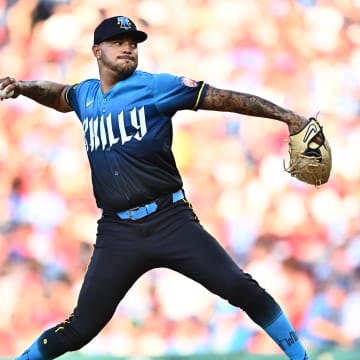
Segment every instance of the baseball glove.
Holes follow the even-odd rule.
[[[319,186],[327,182],[329,178],[332,166],[331,149],[327,140],[324,135],[322,127],[317,120],[318,119],[312,117],[303,129],[299,132],[290,136],[289,145],[289,151],[290,161],[288,166],[284,165],[284,169],[299,180],[312,185]]]

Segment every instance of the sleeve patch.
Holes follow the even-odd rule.
[[[185,86],[190,87],[196,87],[198,86],[198,82],[196,82],[196,81],[189,78],[183,77],[182,78],[182,82]]]

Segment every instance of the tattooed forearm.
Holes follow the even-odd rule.
[[[55,109],[59,111],[69,111],[72,109],[64,102],[63,93],[66,86],[65,85],[49,81],[19,81],[20,91],[21,94],[41,104]]]
[[[232,112],[251,116],[268,118],[281,121],[287,124],[291,133],[295,133],[302,129],[309,120],[297,114],[290,110],[285,109],[267,100],[252,94],[242,93],[229,90],[225,90],[209,87],[200,108],[202,109],[209,110]]]

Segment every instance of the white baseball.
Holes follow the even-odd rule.
[[[12,97],[14,93],[14,91],[13,90],[7,93],[6,90],[6,88],[2,89],[0,89],[0,99],[7,99]]]

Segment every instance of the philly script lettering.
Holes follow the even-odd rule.
[[[109,149],[115,144],[119,143],[123,145],[134,138],[139,141],[145,136],[147,130],[144,107],[139,108],[141,109],[134,108],[129,114],[131,127],[136,131],[131,134],[126,131],[124,112],[118,114],[117,118],[113,119],[111,113],[105,116],[97,117],[93,119],[85,118],[82,123],[85,136],[86,150],[91,152],[97,150],[101,147],[102,150]],[[116,133],[121,136],[115,136]]]

